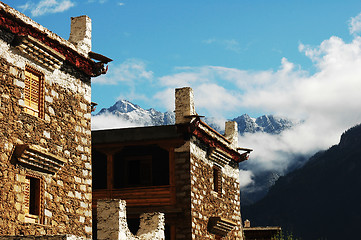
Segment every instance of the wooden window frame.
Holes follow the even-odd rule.
[[[43,183],[41,178],[37,176],[31,175],[33,174],[27,174],[26,176],[26,180],[25,185],[23,189],[25,197],[24,199],[25,209],[26,209],[25,222],[32,223],[37,223],[41,224],[43,219],[42,212],[43,212],[42,203]]]
[[[24,101],[25,107],[24,111],[29,114],[40,118],[44,118],[44,75],[39,71],[29,66],[25,66],[25,79],[24,84],[25,82],[24,95]]]
[[[221,194],[222,190],[222,168],[218,166],[213,166],[213,189],[215,193]]]

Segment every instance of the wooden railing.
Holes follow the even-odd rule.
[[[138,206],[167,206],[175,204],[175,186],[165,185],[167,186],[161,186],[139,187],[133,188],[113,189],[109,189],[93,190],[92,197],[93,195],[93,208],[97,207],[96,206],[97,199],[119,199],[126,200],[127,206],[131,207]]]

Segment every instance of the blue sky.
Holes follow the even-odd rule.
[[[128,82],[124,80],[110,85],[93,83],[93,100],[99,104],[99,108],[108,107],[120,98],[126,98],[146,108],[153,107],[163,111],[170,107],[152,97],[164,86],[158,84],[160,78],[181,72],[180,68],[191,67],[218,66],[252,72],[269,70],[276,71],[280,68],[282,57],[313,74],[316,68],[310,59],[297,49],[300,43],[315,46],[332,36],[338,36],[347,41],[352,40],[348,28],[349,20],[361,11],[361,1],[327,1],[232,1],[172,1],[160,0],[156,1],[136,0],[117,1],[109,0],[90,0],[86,1],[66,0],[18,1],[3,1],[24,13],[59,35],[67,39],[69,35],[70,17],[86,14],[92,18],[93,26],[93,51],[101,53],[115,60],[110,67],[110,73],[123,65],[129,71]],[[246,112],[255,116],[269,112],[262,109],[240,107],[223,113],[226,117],[234,117]],[[225,81],[220,85],[227,89],[235,89],[231,83]],[[148,74],[148,78],[142,75],[142,73]],[[220,76],[215,81],[222,81]],[[207,109],[203,109],[207,115]]]
[[[265,169],[275,168],[283,170],[287,167],[287,154],[305,153],[309,154],[337,143],[340,135],[344,130],[361,122],[361,0],[321,0],[316,1],[302,0],[251,0],[204,1],[134,0],[18,0],[2,1],[17,9],[64,38],[68,39],[70,28],[70,17],[87,14],[92,19],[93,27],[92,38],[93,50],[113,59],[107,74],[92,80],[92,99],[99,104],[98,109],[111,106],[119,99],[127,99],[145,108],[152,107],[161,111],[174,110],[174,88],[188,86],[194,89],[197,112],[201,115],[212,116],[222,119],[231,118],[247,113],[254,118],[264,114],[275,114],[304,121],[297,127],[278,136],[257,135],[241,137],[240,145],[256,149],[251,155],[255,160],[251,163]],[[253,172],[248,172],[244,181],[250,183]]]

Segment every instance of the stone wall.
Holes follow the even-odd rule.
[[[215,231],[212,229],[213,219],[218,219],[221,223],[216,231],[217,235],[228,240],[243,239],[241,222],[240,203],[239,172],[238,167],[239,153],[235,150],[238,146],[238,141],[237,124],[234,122],[227,122],[226,127],[225,136],[223,136],[212,129],[200,120],[196,113],[193,98],[193,90],[187,87],[174,90],[176,99],[175,104],[176,124],[181,128],[188,125],[189,136],[185,144],[181,147],[175,149],[175,172],[177,199],[178,207],[185,213],[179,217],[179,223],[176,227],[176,239],[216,239]],[[213,183],[218,180],[216,184]]]
[[[97,220],[97,240],[102,240],[164,240],[164,214],[155,212],[156,213],[145,213],[140,216],[140,224],[139,229],[135,237],[130,231],[127,224],[126,207],[126,201],[117,199],[113,199],[111,200],[98,200],[97,205],[97,213],[98,211]]]
[[[192,239],[192,234],[191,227],[192,229],[191,220],[191,188],[190,181],[191,177],[190,172],[190,145],[188,140],[184,145],[180,147],[175,149],[174,159],[175,161],[175,173],[176,195],[176,209],[182,209],[181,214],[177,216],[176,227],[176,240],[185,240]]]
[[[12,34],[0,29],[0,170],[0,235],[41,235],[70,234],[91,239],[92,226],[91,211],[91,149],[90,104],[91,98],[90,79],[72,67],[64,63],[61,69],[50,70],[34,62],[27,56],[23,55],[10,45],[13,38]],[[51,174],[35,171],[19,165],[13,157],[13,151],[16,146],[22,144],[33,145],[50,155],[65,159],[65,164],[57,173]],[[34,117],[24,112],[24,92],[25,66],[30,66],[43,74],[45,79],[44,118]],[[38,223],[25,223],[26,212],[24,186],[28,175],[35,176],[41,180],[41,218]]]
[[[17,236],[13,236],[1,237],[0,235],[0,240],[82,240],[85,238],[78,237],[73,235],[69,235],[65,234],[67,235],[56,235],[38,236],[20,236],[22,235]]]
[[[222,239],[232,240],[239,239],[243,239],[241,225],[240,202],[240,192],[237,167],[232,167],[228,165],[225,165],[222,170],[222,174],[221,192],[218,193],[213,190],[213,168],[214,162],[207,159],[207,150],[197,139],[193,138],[191,142],[191,171],[191,192],[192,200],[191,204],[192,226],[192,239],[215,239],[215,235],[208,232],[208,222],[210,217],[222,217],[236,223],[236,227]]]

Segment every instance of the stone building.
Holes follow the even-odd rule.
[[[104,63],[112,60],[91,52],[91,20],[86,16],[72,18],[70,40],[65,40],[0,1],[0,172],[0,238],[10,235],[36,235],[43,239],[90,239],[92,235],[92,216],[91,212],[92,194],[91,152],[91,78],[105,72]],[[92,58],[101,61],[96,63]]]
[[[244,230],[243,228],[244,235],[246,240],[271,240],[280,239],[282,236],[282,231],[281,227],[277,226],[257,227],[251,227],[251,223],[248,219],[244,221]]]
[[[165,233],[166,239],[176,240],[185,239],[226,239],[230,240],[244,239],[241,222],[240,205],[239,170],[239,163],[247,159],[251,149],[238,148],[237,126],[235,122],[226,122],[225,135],[221,135],[206,124],[196,113],[193,101],[193,92],[191,88],[176,89],[175,94],[176,98],[175,105],[176,125],[104,130],[92,131],[93,183],[93,225],[95,234],[97,226],[96,221],[97,199],[121,199],[126,200],[128,221],[129,228],[137,229],[137,220],[140,214],[146,212],[161,212],[165,214]]]

